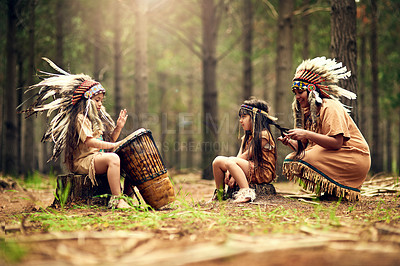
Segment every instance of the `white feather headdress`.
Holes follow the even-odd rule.
[[[57,159],[65,148],[66,144],[66,137],[71,117],[72,110],[76,107],[75,103],[83,98],[84,94],[90,87],[81,84],[99,84],[89,76],[84,74],[71,74],[65,71],[60,68],[47,58],[43,58],[53,68],[60,74],[41,72],[49,77],[36,84],[29,87],[27,91],[39,89],[37,93],[31,97],[35,99],[32,105],[22,112],[26,113],[26,118],[39,113],[47,112],[47,117],[50,117],[53,112],[57,112],[51,120],[46,131],[43,136],[41,141],[51,141],[54,143],[53,154],[49,161]],[[114,123],[109,115],[106,113],[103,107],[99,112],[114,128]],[[85,119],[90,108],[96,109],[88,98],[87,102]],[[102,128],[102,125],[97,126]],[[22,106],[21,104],[18,108]]]
[[[293,80],[292,89],[308,90],[309,92],[308,101],[310,105],[310,113],[311,123],[315,126],[317,123],[316,105],[322,103],[322,98],[329,98],[340,102],[340,97],[345,97],[349,99],[356,99],[356,94],[352,92],[342,88],[337,85],[340,79],[346,79],[351,76],[351,71],[347,71],[346,66],[343,66],[341,62],[338,62],[334,59],[328,59],[325,57],[316,57],[316,58],[304,60],[297,68]],[[293,105],[293,110],[295,114],[295,126],[300,126],[300,123],[304,125],[304,121],[299,121],[302,116],[299,114],[300,108],[295,98],[294,100]],[[346,105],[341,104],[347,112],[351,112]]]

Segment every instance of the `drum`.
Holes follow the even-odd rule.
[[[173,186],[168,176],[168,172],[157,148],[150,130],[140,129],[125,138],[122,143],[113,151],[120,156],[122,172],[132,185],[136,186],[146,203],[155,209],[158,209],[175,200],[175,195]]]

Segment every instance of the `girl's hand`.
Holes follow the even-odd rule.
[[[227,184],[229,184],[230,177],[230,173],[231,172],[227,171],[225,173],[224,183]]]
[[[302,129],[292,129],[290,130],[289,130],[287,135],[286,136],[291,139],[295,140],[299,140],[304,142],[305,141],[309,139],[308,135],[309,131]]]
[[[123,128],[126,122],[128,115],[127,116],[127,111],[128,110],[124,109],[122,111],[121,109],[119,116],[117,120],[117,124],[116,126],[121,129]]]
[[[228,183],[228,185],[231,189],[232,188],[235,186],[236,182],[236,180],[232,177],[231,177]]]

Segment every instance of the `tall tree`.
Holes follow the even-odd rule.
[[[252,67],[252,52],[253,30],[253,13],[252,0],[242,2],[243,6],[243,96],[244,100],[249,99],[253,94],[253,82],[252,78],[253,74]]]
[[[135,101],[135,114],[140,126],[142,123],[142,119],[148,111],[148,87],[147,52],[147,18],[146,14],[148,10],[148,4],[147,0],[136,0],[135,13],[136,17],[135,34]]]
[[[114,111],[116,116],[118,116],[120,111],[122,108],[121,86],[122,72],[122,60],[121,37],[121,27],[120,18],[121,14],[120,9],[121,9],[120,2],[116,1],[113,6],[114,6],[114,36],[113,40],[114,46],[114,89],[115,107]]]
[[[357,94],[357,42],[356,27],[357,23],[356,18],[357,10],[355,0],[331,0],[331,56],[344,64],[352,74],[350,78],[338,81],[340,86]],[[344,103],[353,108],[352,116],[356,123],[358,122],[357,111],[357,101],[351,101],[346,99]]]
[[[367,35],[366,31],[368,20],[366,14],[366,7],[367,6],[363,5],[359,7],[358,15],[360,19],[360,31],[359,35],[360,41],[359,55],[360,61],[360,70],[359,68],[360,79],[358,92],[359,108],[358,112],[359,118],[359,126],[361,131],[363,132],[364,136],[368,136],[367,125],[367,120],[366,109],[367,111],[366,96],[365,98],[366,92],[365,88],[366,86],[366,77],[367,55],[367,51],[366,47],[367,41]]]
[[[215,146],[218,142],[218,94],[216,80],[217,59],[216,55],[217,39],[217,33],[220,21],[220,17],[217,13],[217,7],[214,2],[214,0],[202,0],[201,4],[202,16],[202,62],[203,88],[202,119],[203,123],[202,162],[202,178],[207,179],[212,179],[213,176],[211,166],[211,160],[217,156]]]
[[[310,39],[309,28],[310,20],[310,16],[308,13],[301,16],[302,37],[303,42],[302,57],[304,59],[308,59],[309,57],[309,50],[310,42],[309,44]],[[303,0],[303,4],[307,9],[310,4],[310,0]]]
[[[275,102],[276,115],[279,119],[279,123],[283,125],[291,125],[291,105],[289,101],[290,97],[289,91],[290,93],[291,80],[293,75],[292,71],[293,43],[293,20],[294,0],[288,0],[286,1],[279,1],[279,11],[277,35],[276,73]],[[288,150],[278,149],[278,156],[277,168],[278,176],[281,171],[281,166],[283,161],[284,155],[288,153]]]
[[[383,157],[382,144],[380,130],[380,119],[379,96],[378,63],[378,9],[376,0],[371,0],[371,13],[370,46],[371,74],[372,80],[372,139],[371,156],[372,160],[371,165],[371,170],[376,173],[383,171]]]
[[[36,152],[35,147],[35,134],[34,130],[33,130],[35,126],[34,119],[26,119],[25,124],[24,137],[25,141],[24,156],[21,165],[24,170],[24,172],[29,174],[33,172],[36,164],[36,160],[35,156]],[[35,62],[35,23],[36,19],[35,16],[36,0],[29,0],[29,31],[28,54],[29,60],[27,82],[29,86],[33,84]],[[27,101],[26,103],[28,107],[32,102],[31,97],[34,91],[28,91],[26,94]]]
[[[16,36],[17,21],[16,6],[16,0],[7,0],[7,7],[8,11],[7,20],[6,61],[5,89],[3,93],[4,104],[3,119],[4,122],[2,140],[2,170],[5,175],[16,175],[18,171],[17,144],[17,117],[16,110],[17,104],[16,81]]]

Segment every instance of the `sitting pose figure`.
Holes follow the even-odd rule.
[[[70,171],[80,174],[88,174],[93,185],[97,185],[96,174],[106,174],[112,195],[108,206],[114,208],[130,208],[129,204],[119,197],[121,193],[120,174],[120,159],[117,154],[104,151],[116,148],[120,143],[116,142],[127,119],[127,110],[121,110],[116,125],[103,106],[105,90],[101,84],[85,74],[70,74],[61,69],[48,59],[44,59],[61,74],[44,73],[51,76],[30,87],[30,89],[40,89],[33,97],[36,98],[33,104],[25,111],[28,117],[36,113],[47,111],[49,117],[53,110],[57,112],[51,121],[41,141],[54,141],[53,153],[51,159],[56,160],[64,150],[65,152],[65,162]],[[129,195],[133,191],[129,181],[125,179],[124,192]]]
[[[269,183],[275,179],[276,157],[276,145],[270,130],[270,124],[277,126],[275,123],[276,119],[268,114],[269,108],[265,101],[252,98],[243,102],[239,110],[239,119],[241,126],[246,133],[242,138],[240,149],[236,157],[217,156],[212,163],[214,177],[216,188],[212,200],[222,199],[224,193],[226,184],[232,187],[237,184],[240,188],[234,197],[236,203],[242,203],[252,201],[256,198],[254,189],[248,187],[250,183],[258,184],[265,183]]]
[[[295,151],[287,156],[283,164],[283,172],[289,180],[300,180],[305,189],[315,192],[323,199],[335,199],[358,200],[360,195],[360,188],[364,181],[370,168],[371,160],[368,144],[345,108],[339,100],[340,95],[355,100],[355,94],[337,86],[338,81],[349,77],[351,73],[341,64],[332,59],[327,59],[323,56],[303,61],[297,68],[291,89],[294,94],[293,110],[295,123],[295,128],[289,131],[286,136],[277,138],[284,144],[291,146]]]

